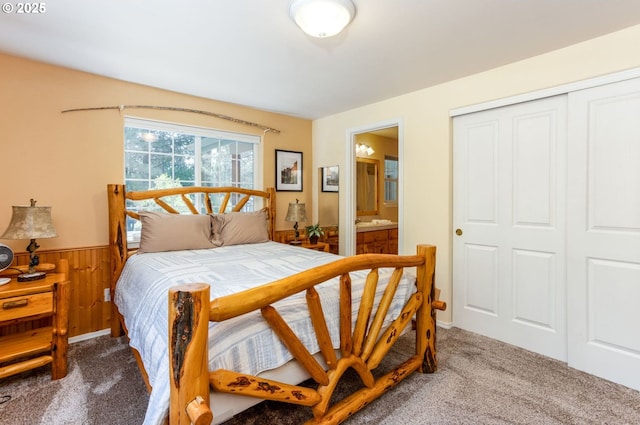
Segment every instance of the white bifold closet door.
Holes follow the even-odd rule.
[[[568,362],[573,367],[640,391],[640,217],[640,79],[635,78],[574,91],[564,95],[454,117],[454,213],[453,268],[453,321],[457,326]]]
[[[522,347],[561,360],[567,359],[566,310],[566,157],[567,147],[566,122],[567,98],[563,95],[454,117],[454,164],[453,223],[455,232],[453,238],[453,319],[456,326]]]
[[[568,202],[567,246],[568,258],[567,280],[568,290],[568,307],[569,365],[640,391],[640,79],[634,79],[569,93]]]

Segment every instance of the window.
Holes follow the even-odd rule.
[[[162,188],[192,186],[207,186],[211,187],[228,186],[252,189],[259,187],[261,183],[258,172],[260,136],[256,136],[133,118],[125,117],[124,140],[125,181],[128,190],[135,191]],[[197,209],[204,212],[203,199],[191,199]],[[174,207],[179,210],[187,210],[182,201],[176,201]],[[128,227],[128,231],[136,231],[139,224],[132,221]],[[222,202],[222,195],[219,199],[211,198],[214,208]],[[151,202],[144,208],[159,210],[158,206]],[[243,209],[247,211],[255,210],[250,201]]]
[[[398,200],[398,157],[385,156],[384,165],[384,200],[385,204],[392,205],[397,204]]]
[[[139,119],[127,118],[125,122],[125,183],[130,190],[144,190],[161,187],[176,186],[233,186],[253,189],[257,186],[256,182],[257,148],[261,138],[256,136],[225,132],[202,128],[177,125]]]

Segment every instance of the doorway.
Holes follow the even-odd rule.
[[[379,180],[376,184],[377,188],[377,208],[369,211],[364,220],[370,222],[376,220],[387,220],[393,223],[397,223],[398,231],[397,246],[401,247],[403,201],[402,203],[402,180],[403,170],[402,163],[403,141],[402,121],[397,119],[352,129],[347,131],[345,176],[347,180],[345,195],[346,201],[344,235],[344,255],[354,255],[356,251],[357,230],[356,225],[356,220],[363,220],[363,216],[358,216],[357,193],[358,174],[356,165],[359,158],[377,163]],[[393,177],[385,172],[385,162],[395,161],[396,173]]]

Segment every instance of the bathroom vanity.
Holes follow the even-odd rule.
[[[361,222],[356,224],[356,254],[375,253],[398,254],[398,227],[397,223],[385,224],[377,224],[369,222]]]

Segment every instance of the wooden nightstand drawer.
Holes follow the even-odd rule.
[[[53,292],[44,292],[35,294],[8,298],[0,299],[0,321],[7,321],[20,318],[24,318],[30,316],[34,316],[51,313],[53,312]]]
[[[19,282],[14,278],[8,283],[0,287],[0,326],[15,325],[15,329],[0,337],[0,379],[46,365],[51,365],[51,379],[58,379],[67,375],[67,367],[69,288],[70,283],[68,279],[69,268],[67,259],[60,259],[57,273],[48,273],[43,279],[27,282]],[[41,319],[51,317],[49,326]]]

